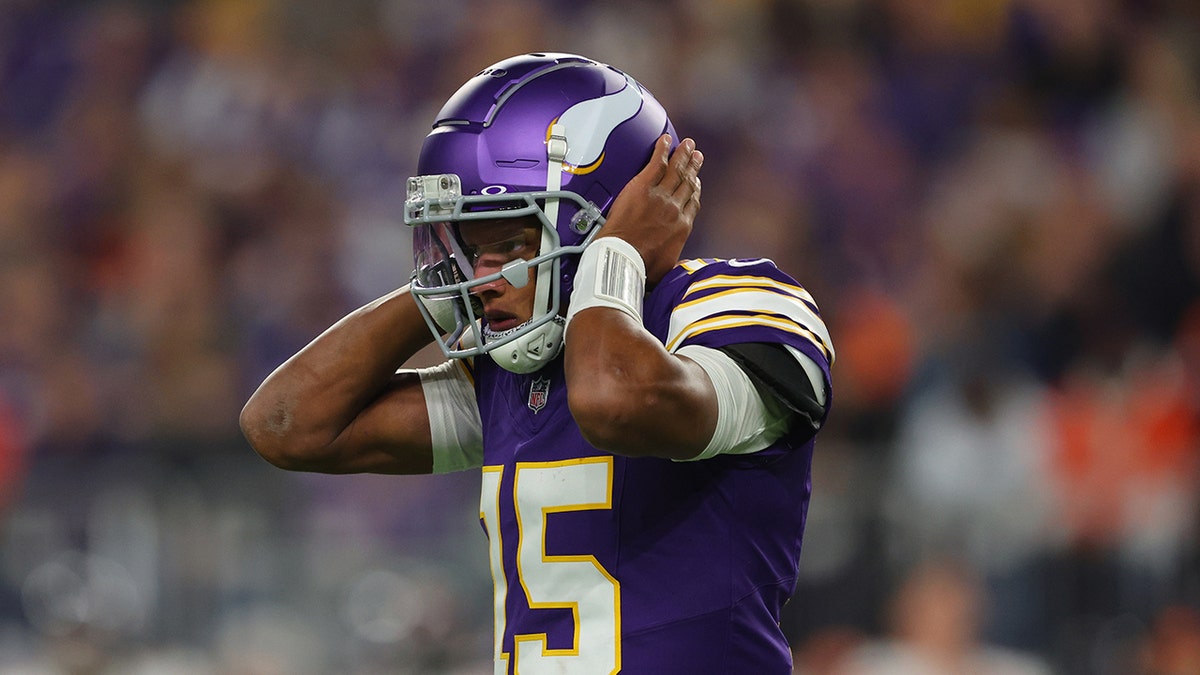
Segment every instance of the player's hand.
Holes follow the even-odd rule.
[[[701,184],[698,174],[704,158],[692,139],[684,139],[674,151],[670,153],[670,136],[665,134],[656,143],[650,162],[620,191],[598,236],[617,236],[629,242],[639,251],[645,263],[648,286],[654,286],[678,261],[700,207]]]

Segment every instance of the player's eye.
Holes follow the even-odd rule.
[[[525,243],[523,237],[506,240],[495,245],[495,253],[503,255],[511,255],[520,252],[524,247]]]
[[[511,260],[525,253],[529,245],[526,237],[523,233],[500,241],[484,244],[464,246],[464,251],[474,264],[483,256],[493,256]]]

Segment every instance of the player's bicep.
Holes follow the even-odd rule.
[[[330,451],[335,460],[325,470],[334,473],[425,474],[433,471],[433,457],[429,422],[420,376],[414,371],[399,371],[380,394],[363,408],[331,444]]]
[[[387,389],[360,413],[335,442],[342,460],[340,464],[347,472],[402,473],[444,473],[480,467],[482,463],[482,426],[472,384],[462,364],[456,361],[448,361],[438,366],[397,372]]]

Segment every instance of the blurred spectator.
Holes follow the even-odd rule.
[[[832,671],[844,675],[955,675],[967,673],[974,675],[1049,675],[1049,666],[1033,656],[992,646],[981,640],[981,623],[986,602],[984,590],[969,568],[947,560],[920,563],[902,582],[894,597],[890,612],[890,638],[861,646],[849,655],[843,663]]]
[[[905,405],[896,437],[895,460],[887,490],[886,514],[891,545],[901,563],[945,555],[958,555],[980,574],[991,599],[981,617],[984,638],[1025,649],[1045,648],[1045,586],[1040,571],[1055,542],[1052,490],[1048,475],[1049,434],[1044,412],[1048,398],[1045,389],[990,343],[990,337],[978,337],[972,342],[948,347],[930,384],[913,395]]]

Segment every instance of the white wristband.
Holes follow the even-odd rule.
[[[646,276],[644,261],[634,246],[618,237],[601,237],[594,240],[581,254],[567,316],[568,325],[575,314],[585,309],[596,307],[608,307],[622,311],[641,322]]]

